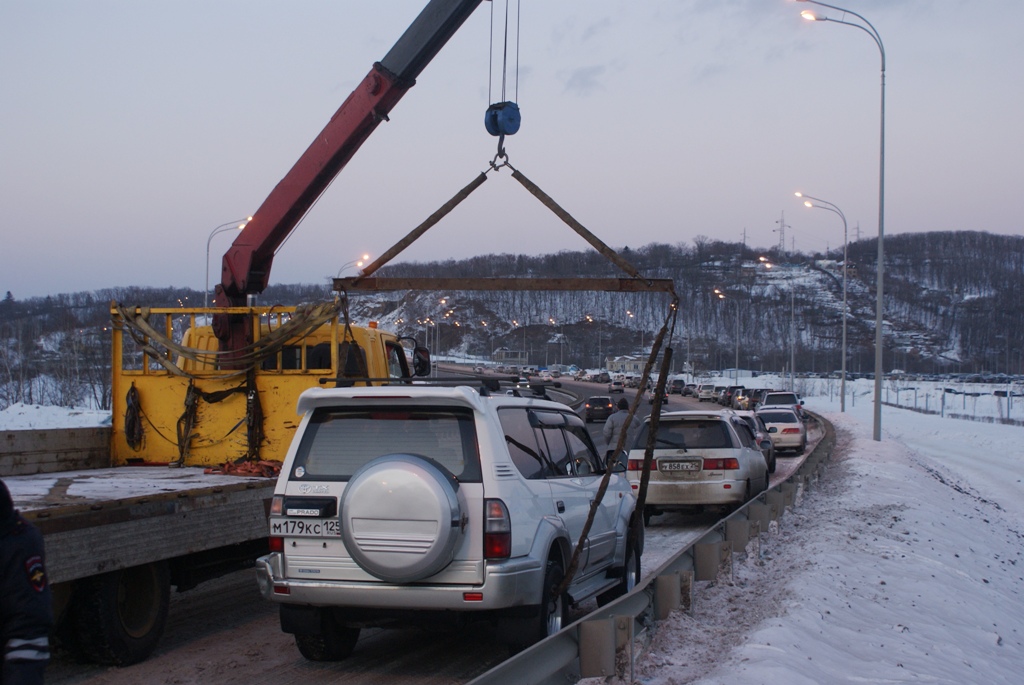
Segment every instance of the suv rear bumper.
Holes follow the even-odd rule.
[[[529,557],[486,563],[484,581],[482,585],[442,585],[423,583],[396,586],[392,584],[342,581],[322,581],[285,578],[283,570],[283,556],[279,553],[272,553],[256,560],[257,583],[263,597],[276,602],[323,606],[375,608],[388,609],[481,611],[536,604],[540,597],[545,569],[537,560]]]

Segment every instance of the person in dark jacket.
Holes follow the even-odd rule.
[[[0,685],[34,685],[43,683],[44,671],[50,657],[49,634],[53,621],[50,589],[44,567],[44,548],[42,535],[14,509],[12,498],[5,484],[0,480],[0,645],[3,649],[3,661],[0,667]]]
[[[607,447],[606,458],[611,458],[619,439],[628,414],[629,404],[625,398],[620,398],[617,404],[617,411],[607,419],[603,428],[603,434]],[[624,448],[629,449],[628,441]]]

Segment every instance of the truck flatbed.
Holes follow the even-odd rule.
[[[52,582],[62,582],[175,557],[265,539],[269,504],[276,478],[207,474],[199,467],[180,468],[129,466],[9,477],[4,478],[17,508],[43,532],[47,554],[47,564]]]

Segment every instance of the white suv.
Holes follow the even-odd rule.
[[[569,605],[595,597],[604,602],[631,590],[639,578],[644,529],[638,520],[630,527],[636,501],[621,465],[614,467],[568,588],[556,597],[604,475],[606,466],[586,431],[584,421],[565,405],[541,399],[513,397],[479,388],[411,385],[308,390],[300,398],[298,408],[303,418],[284,462],[270,511],[270,554],[257,560],[257,581],[264,597],[280,603],[282,630],[294,634],[299,651],[311,661],[342,660],[353,651],[361,626],[458,625],[481,619],[494,622],[502,639],[516,650],[560,630]]]

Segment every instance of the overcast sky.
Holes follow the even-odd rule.
[[[128,285],[204,288],[207,240],[215,227],[253,213],[376,61],[382,58],[424,5],[426,0],[296,0],[54,1],[4,0],[0,5],[0,293],[10,290],[16,298]],[[517,99],[524,115],[521,132],[505,141],[511,163],[597,235],[616,248],[659,242],[690,244],[697,235],[763,247],[779,244],[778,223],[785,211],[786,247],[806,251],[842,246],[842,223],[830,212],[804,208],[792,195],[797,189],[840,205],[850,222],[850,239],[878,235],[880,54],[867,33],[833,22],[804,22],[798,13],[811,5],[785,0],[644,0],[522,0]],[[866,16],[879,31],[887,49],[885,234],[938,230],[1023,233],[1024,84],[1024,3],[1019,0],[847,0],[845,6]],[[378,256],[487,167],[497,147],[481,123],[488,101],[490,3],[482,4],[348,165],[276,256],[271,283],[321,283],[363,252]],[[587,246],[511,178],[506,169],[398,258],[417,261],[500,252],[536,254]],[[211,283],[219,280],[219,260],[233,238],[227,232],[211,240]]]

